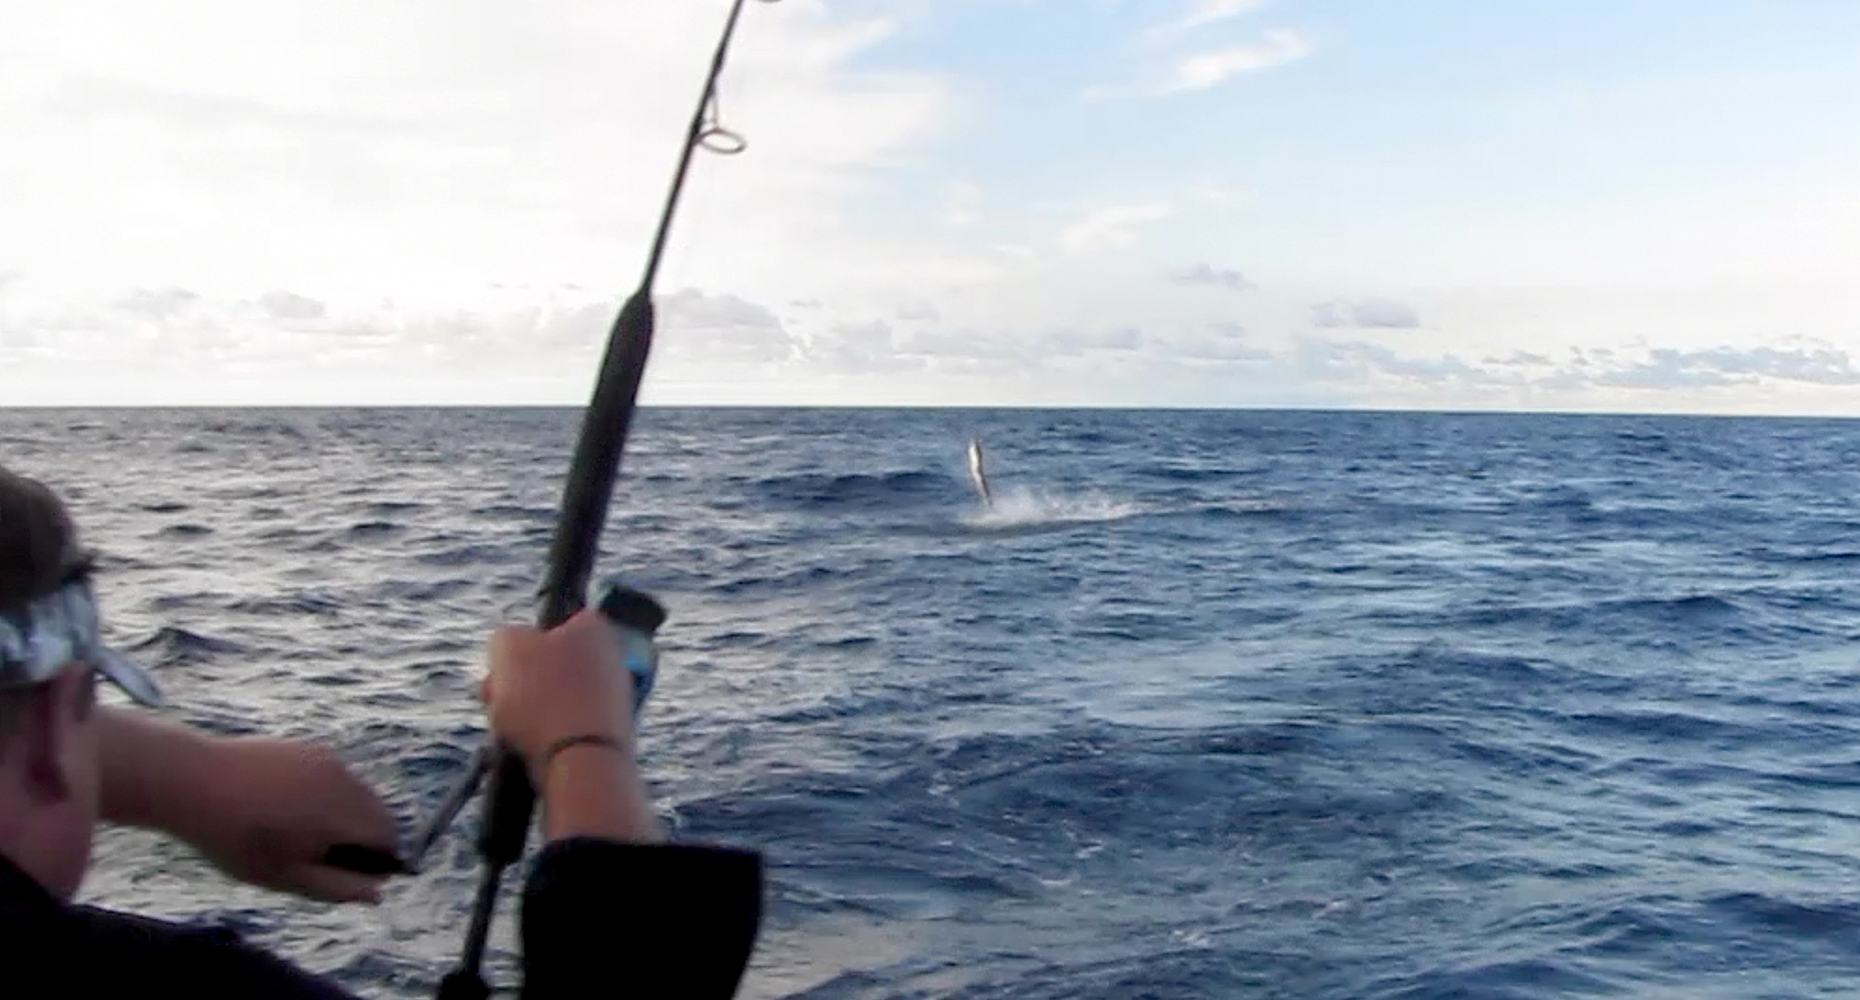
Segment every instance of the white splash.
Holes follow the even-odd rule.
[[[969,527],[982,530],[1008,530],[1070,524],[1097,523],[1121,520],[1143,513],[1141,505],[1100,496],[1078,495],[1054,495],[1017,487],[1010,490],[995,489],[992,506],[974,509],[961,516],[962,522]]]

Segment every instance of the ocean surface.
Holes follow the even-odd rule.
[[[657,803],[681,837],[754,846],[770,859],[768,922],[742,996],[820,1000],[1723,998],[1856,997],[1860,984],[1860,422],[1793,420],[1293,412],[660,410],[641,416],[609,525],[603,570],[625,571],[668,605],[663,671],[643,719],[643,757]],[[112,637],[155,669],[178,715],[220,732],[282,732],[332,742],[412,826],[454,782],[483,732],[475,696],[482,640],[496,621],[527,618],[578,416],[576,410],[0,410],[0,463],[56,484],[105,558],[100,586]],[[316,905],[230,884],[185,849],[137,830],[103,835],[86,899],[158,915],[218,921],[374,997],[425,997],[457,953],[475,880],[472,808],[419,876],[395,882],[381,908]],[[987,443],[998,502],[982,509],[963,468],[970,433]],[[516,905],[500,908],[495,975],[509,985]]]

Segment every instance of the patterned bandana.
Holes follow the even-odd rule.
[[[92,588],[87,580],[77,580],[15,612],[0,613],[0,687],[23,687],[47,682],[73,661],[85,662],[139,703],[153,707],[163,701],[158,687],[143,669],[102,644],[99,635],[99,617]]]

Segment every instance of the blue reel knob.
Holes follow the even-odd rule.
[[[634,679],[634,694],[633,707],[636,719],[651,690],[656,674],[658,656],[654,635],[666,619],[666,611],[653,597],[620,583],[619,577],[607,577],[601,583],[597,607],[622,633],[622,658]]]

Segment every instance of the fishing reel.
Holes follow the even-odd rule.
[[[633,681],[632,713],[636,722],[655,683],[659,658],[655,635],[667,616],[663,606],[652,596],[624,584],[617,575],[602,579],[593,607],[613,624],[619,634],[621,658]],[[423,859],[475,793],[494,760],[483,746],[468,764],[467,778],[452,791],[408,844],[404,853],[398,856],[359,845],[339,845],[329,850],[324,863],[364,874],[418,874]]]
[[[649,595],[627,586],[615,575],[602,580],[599,599],[594,606],[621,632],[622,658],[632,677],[634,686],[633,710],[636,721],[653,686],[657,673],[658,652],[655,640],[656,630],[666,621],[666,613],[661,605]]]

